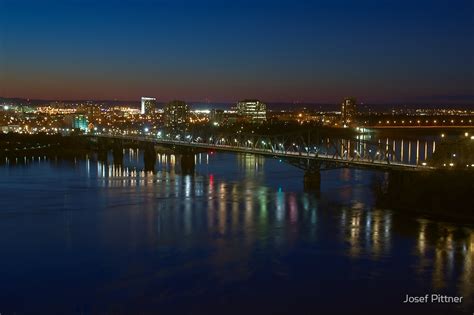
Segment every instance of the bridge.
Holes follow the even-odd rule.
[[[107,139],[117,141],[142,142],[171,148],[179,152],[193,153],[207,151],[228,152],[259,155],[277,159],[295,166],[307,172],[318,172],[319,170],[345,167],[365,169],[392,170],[402,171],[423,172],[436,170],[437,167],[429,165],[425,162],[415,164],[405,163],[395,151],[390,143],[383,143],[379,141],[368,141],[358,137],[351,139],[332,138],[307,135],[299,133],[276,136],[266,136],[242,133],[231,135],[227,134],[213,135],[163,135],[159,133],[155,135],[149,134],[131,134],[114,132],[116,133],[94,133],[89,136],[101,139]]]

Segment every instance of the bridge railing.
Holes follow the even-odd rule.
[[[96,136],[108,137],[140,141],[148,141],[156,143],[202,148],[212,150],[222,150],[275,156],[281,158],[316,159],[320,161],[329,161],[339,163],[359,165],[365,166],[370,165],[402,167],[432,169],[428,165],[406,164],[398,158],[391,146],[387,143],[365,141],[361,139],[333,139],[329,138],[317,139],[310,143],[303,137],[290,137],[278,136],[272,137],[257,135],[224,135],[204,137],[199,135],[152,135],[148,134],[130,135],[119,133],[101,133]]]

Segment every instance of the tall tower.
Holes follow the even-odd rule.
[[[141,100],[141,107],[140,114],[145,115],[149,115],[153,113],[156,107],[156,98],[148,97],[142,97]]]
[[[343,101],[341,105],[341,121],[344,126],[349,126],[352,122],[353,124],[355,116],[357,113],[356,102],[356,98],[352,97],[346,97]]]
[[[164,117],[165,125],[169,130],[176,131],[184,131],[188,126],[188,122],[190,113],[189,106],[183,101],[175,100],[170,102],[165,106],[164,111]]]

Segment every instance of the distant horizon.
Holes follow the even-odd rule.
[[[379,107],[386,110],[393,108],[390,106],[400,106],[399,109],[433,109],[437,108],[442,109],[474,109],[474,102],[470,103],[454,102],[454,101],[443,103],[427,102],[421,103],[400,102],[372,103],[360,102],[357,98],[357,104],[366,108],[371,107]],[[76,102],[93,102],[114,103],[126,103],[140,107],[140,99],[130,100],[108,99],[95,99],[91,98],[83,99],[40,99],[20,97],[8,97],[0,96],[0,101],[11,100],[22,101],[26,101],[34,103],[49,102],[63,102],[67,103]],[[274,107],[276,109],[295,109],[307,106],[310,107],[338,107],[344,98],[342,98],[337,102],[310,102],[278,101],[273,102],[259,99],[270,107]],[[216,106],[221,106],[230,107],[238,102],[240,100],[230,101],[217,101],[189,100],[174,98],[177,100],[182,100],[192,106],[200,106],[200,107],[208,105],[212,108]],[[166,100],[156,99],[157,105],[163,105],[174,99]],[[291,106],[294,108],[284,108],[281,106]],[[155,96],[145,95],[151,97]]]
[[[365,100],[352,95],[341,96],[338,100],[311,100],[307,101],[293,100],[267,100],[263,98],[255,97],[244,97],[232,100],[223,100],[203,99],[199,100],[193,99],[188,99],[183,97],[165,98],[163,99],[158,96],[149,93],[137,97],[133,99],[103,98],[97,98],[91,97],[85,98],[81,97],[77,98],[60,98],[56,97],[48,98],[41,98],[18,96],[6,96],[0,95],[0,99],[17,99],[35,101],[60,101],[64,102],[83,101],[110,102],[140,102],[141,97],[154,97],[158,103],[166,103],[175,100],[182,100],[188,103],[231,104],[248,99],[256,99],[268,104],[292,104],[296,105],[303,104],[326,105],[335,104],[339,104],[347,97],[355,97],[358,104],[365,105],[389,105],[438,106],[474,106],[474,95],[440,95],[420,96],[415,100],[389,100],[381,101],[373,100],[363,101]]]

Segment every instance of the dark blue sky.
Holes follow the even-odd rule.
[[[136,99],[142,95],[156,96],[160,100],[179,98],[191,101],[233,101],[243,98],[259,98],[266,101],[337,102],[345,96],[352,95],[364,102],[445,102],[474,103],[474,0],[438,1],[434,0],[360,1],[222,1],[82,0],[0,0],[0,96],[38,98],[81,99]]]

